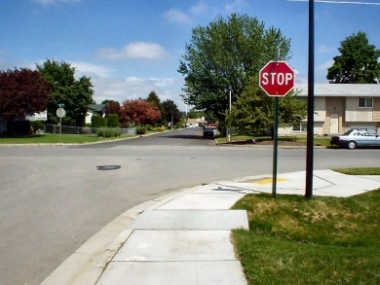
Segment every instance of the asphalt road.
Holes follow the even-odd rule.
[[[210,182],[233,179],[248,176],[272,173],[273,149],[250,146],[215,146],[212,141],[202,139],[202,129],[186,129],[116,142],[78,146],[0,146],[0,285],[33,285],[41,282],[82,244],[115,218],[130,208],[143,202],[169,192]],[[380,149],[360,149],[352,151],[341,149],[314,149],[314,169],[324,169],[342,167],[380,167],[379,157]],[[278,173],[305,170],[306,162],[306,149],[278,149]],[[116,165],[121,167],[115,170],[98,170],[97,166]]]

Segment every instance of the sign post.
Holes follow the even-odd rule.
[[[278,133],[278,113],[279,97],[284,97],[292,90],[294,86],[294,82],[295,78],[293,69],[284,61],[270,61],[260,70],[259,77],[259,85],[266,93],[270,97],[275,97],[274,106],[274,125],[272,133],[274,141],[273,166],[272,191],[273,197],[276,197],[277,173]]]
[[[61,118],[60,119],[59,134],[61,135],[62,119],[62,117],[64,117],[66,113],[64,109],[61,107],[57,109],[56,112],[57,117]]]

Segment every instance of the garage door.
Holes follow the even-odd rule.
[[[358,129],[369,130],[376,131],[376,125],[372,125],[364,124],[362,125],[358,124],[354,124],[356,125],[352,125],[351,128],[354,129]]]

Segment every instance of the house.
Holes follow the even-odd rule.
[[[91,104],[88,106],[87,115],[86,113],[85,123],[87,124],[91,124],[91,120],[93,115],[98,115],[102,117],[106,116],[105,115],[105,108],[106,104]]]
[[[314,134],[318,135],[341,134],[347,130],[352,128],[356,128],[372,130],[380,134],[380,84],[314,84]],[[307,118],[298,125],[287,127],[283,127],[279,128],[279,134],[286,135],[303,134],[307,134]],[[294,89],[298,92],[298,96],[307,100],[308,84],[300,85],[296,85]]]
[[[208,124],[207,123],[207,121],[205,121],[204,117],[200,118],[193,118],[193,119],[191,118],[187,119],[186,126],[187,128],[198,127],[204,125]]]
[[[44,112],[34,113],[33,115],[27,116],[26,117],[27,120],[32,121],[47,121],[47,111],[42,111]]]

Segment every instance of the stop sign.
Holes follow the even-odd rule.
[[[292,90],[294,86],[294,82],[295,78],[293,69],[284,61],[270,61],[260,70],[259,77],[259,86],[271,97],[284,97]]]

